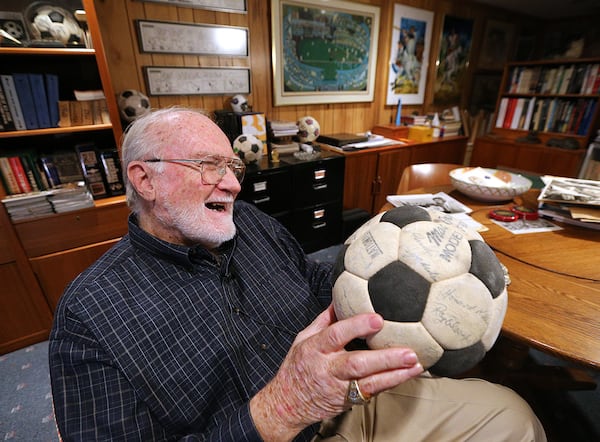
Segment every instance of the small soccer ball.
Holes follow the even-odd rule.
[[[310,116],[304,116],[297,121],[298,131],[298,137],[301,142],[311,142],[315,140],[319,137],[320,133],[320,126],[317,120]]]
[[[42,40],[55,40],[60,42],[67,46],[84,46],[84,33],[72,13],[65,9],[54,5],[45,4],[41,5],[33,4],[31,9],[27,13],[32,33],[35,39]]]
[[[121,92],[118,96],[118,105],[121,116],[126,122],[131,122],[140,117],[150,112],[151,108],[149,98],[138,90],[128,89]]]
[[[398,346],[413,348],[423,367],[434,375],[450,376],[462,373],[475,366],[491,348],[499,335],[507,307],[508,297],[504,269],[494,253],[479,234],[451,215],[414,206],[402,206],[377,215],[362,226],[347,239],[337,259],[334,271],[333,302],[337,318],[344,319],[360,313],[378,312],[384,319],[383,330],[365,339],[369,348],[376,349]]]
[[[235,138],[233,144],[233,150],[245,164],[255,164],[259,162],[262,157],[263,151],[263,143],[253,135],[249,134],[242,134]]]
[[[232,97],[230,103],[233,111],[236,112],[245,112],[250,110],[247,99],[244,95],[239,94]]]

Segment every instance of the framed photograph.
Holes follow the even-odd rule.
[[[512,47],[515,33],[515,24],[491,19],[488,19],[486,23],[483,41],[478,62],[478,67],[482,69],[487,69],[502,70],[507,60]]]
[[[175,6],[179,6],[192,8],[213,10],[218,11],[238,13],[246,13],[247,9],[246,0],[141,0],[141,1],[167,4]]]
[[[246,68],[238,68],[166,67],[144,66],[143,68],[146,80],[148,93],[153,96],[176,95],[223,95],[250,94],[250,70]]]
[[[388,83],[386,105],[397,105],[400,99],[402,104],[423,104],[425,90],[434,13],[430,11],[398,4],[394,4],[394,9],[388,73]]]
[[[29,41],[24,18],[22,14],[18,12],[0,11],[0,29],[3,31],[0,36],[0,46],[19,46]]]
[[[475,115],[481,110],[493,113],[495,109],[498,92],[501,86],[502,73],[488,72],[486,73],[477,73],[473,76],[469,110],[473,116]]]
[[[180,23],[158,21],[136,20],[138,35],[138,40],[141,52],[183,54],[217,55],[222,56],[237,56],[244,57],[248,56],[248,30],[245,28],[228,26]]]
[[[275,106],[304,104],[362,102],[373,101],[380,16],[379,7],[338,0],[324,2],[317,0],[271,0],[272,12],[272,53],[274,100]]]
[[[472,38],[473,20],[446,15],[444,19],[440,45],[440,50],[437,62],[437,68],[434,91],[434,103],[441,105],[454,105],[459,104],[461,93],[465,83],[465,80],[471,48]]]

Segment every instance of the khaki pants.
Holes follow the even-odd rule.
[[[545,433],[541,424],[527,403],[510,389],[478,379],[459,379],[419,377],[375,397],[365,406],[358,406],[334,419],[323,423],[315,441],[365,441],[383,442],[388,441],[481,441],[486,442],[511,441],[546,441]]]

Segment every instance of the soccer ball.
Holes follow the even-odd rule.
[[[319,137],[320,133],[320,126],[317,120],[310,116],[304,116],[297,121],[298,131],[298,137],[300,141],[304,143],[313,141]]]
[[[34,3],[28,10],[27,14],[31,31],[34,38],[40,40],[53,40],[58,41],[67,46],[85,46],[84,41],[84,32],[81,28],[71,12],[63,8],[54,5]]]
[[[233,150],[245,164],[255,164],[259,162],[263,153],[263,143],[253,135],[249,134],[242,134],[235,138],[233,144]]]
[[[233,112],[240,112],[238,113],[249,111],[250,107],[246,98],[244,95],[239,94],[237,95],[233,96],[230,102]]]
[[[131,122],[140,117],[150,112],[151,109],[149,100],[147,96],[136,90],[128,89],[121,92],[118,96],[118,105],[121,116],[126,122]]]
[[[378,215],[368,221],[347,239],[337,258],[334,271],[333,302],[337,318],[344,319],[360,313],[377,312],[385,319],[382,331],[366,338],[366,344],[373,349],[401,346],[413,348],[425,370],[437,376],[450,376],[462,373],[476,365],[493,345],[500,332],[508,302],[506,276],[501,263],[479,234],[451,215],[415,206],[401,206]]]

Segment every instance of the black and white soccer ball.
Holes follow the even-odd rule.
[[[85,43],[84,32],[71,12],[61,7],[52,4],[34,3],[27,9],[26,16],[28,17],[30,30],[33,37],[38,40],[52,40],[57,41],[67,46],[80,46],[85,47]]]
[[[367,347],[375,349],[397,346],[413,348],[423,367],[434,375],[450,376],[462,373],[475,366],[491,348],[499,335],[507,307],[507,275],[494,253],[479,234],[451,215],[415,206],[401,206],[380,214],[368,221],[347,239],[337,259],[334,272],[333,301],[337,319],[344,319],[360,313],[378,312],[385,319],[382,331],[366,338]]]
[[[314,117],[310,116],[303,116],[297,121],[298,131],[297,135],[300,141],[304,143],[311,142],[315,140],[319,137],[320,133],[320,125]]]
[[[244,95],[238,94],[231,98],[230,103],[231,106],[233,111],[236,112],[241,113],[246,112],[251,110],[251,106],[250,108],[247,98]]]
[[[263,151],[263,143],[258,138],[251,134],[241,134],[233,140],[233,149],[234,151],[244,163],[249,165],[258,163],[262,157]]]
[[[148,97],[139,91],[132,89],[128,89],[119,93],[117,101],[121,116],[126,122],[132,122],[136,119],[150,112],[151,108],[150,102]]]

